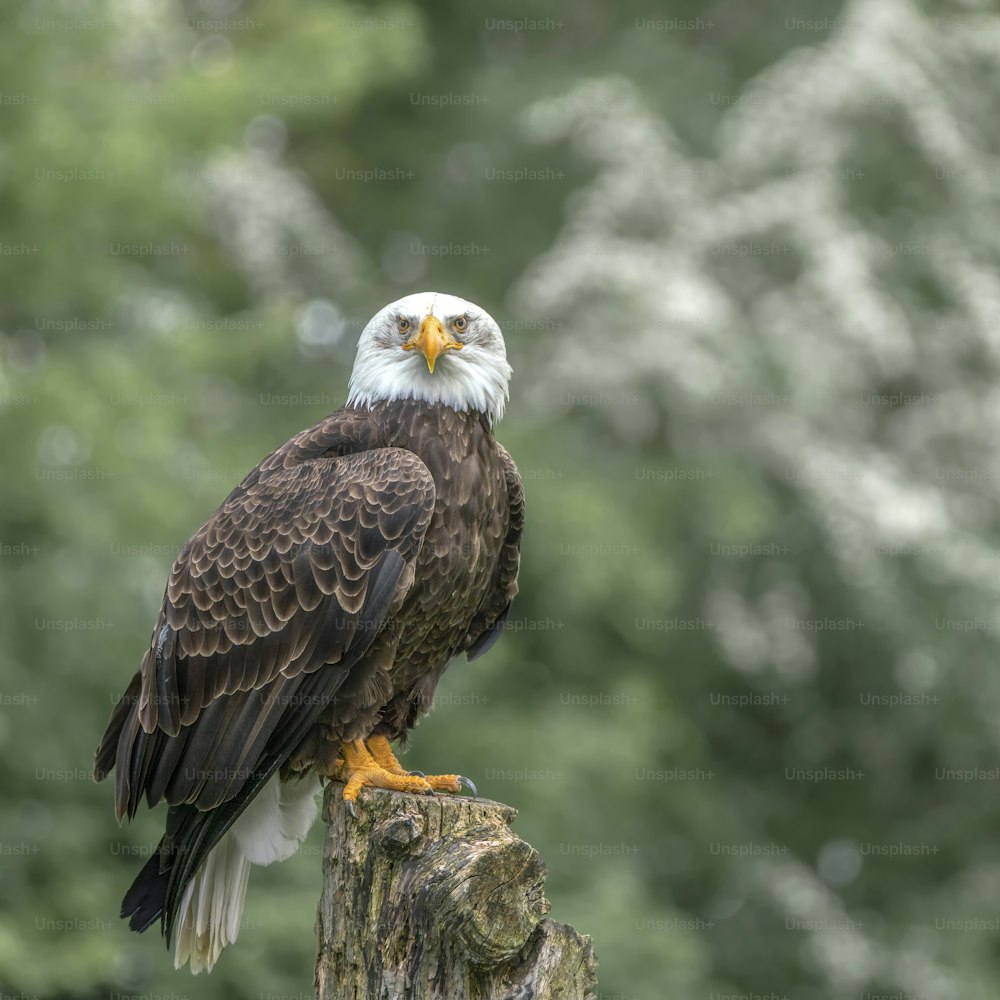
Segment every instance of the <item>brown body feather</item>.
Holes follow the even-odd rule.
[[[119,817],[134,815],[142,797],[171,804],[166,835],[151,869],[164,883],[165,900],[137,902],[127,896],[123,911],[140,930],[161,914],[168,934],[173,907],[200,862],[275,770],[287,775],[330,760],[330,745],[379,733],[398,740],[430,708],[436,685],[450,658],[461,652],[478,656],[497,637],[516,589],[524,497],[516,467],[481,416],[408,399],[339,411],[287,442],[250,473],[181,551],[172,569],[149,649],[115,711],[97,752],[95,774],[100,779],[116,768],[116,810]]]

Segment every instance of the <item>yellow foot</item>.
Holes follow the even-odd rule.
[[[459,792],[463,786],[469,788],[475,797],[477,791],[470,779],[457,774],[435,775],[427,775],[419,771],[408,771],[402,766],[393,753],[389,740],[384,736],[374,736],[365,741],[367,748],[377,763],[383,768],[393,774],[415,776],[421,778],[435,791]]]
[[[365,742],[368,750],[376,762],[384,769],[395,775],[405,775],[409,773],[400,763],[395,756],[388,739],[384,736],[374,736],[368,738]]]
[[[388,739],[380,736],[371,738],[367,741],[358,740],[341,744],[341,753],[344,762],[339,777],[346,783],[343,796],[351,812],[355,814],[354,803],[362,788],[371,787],[422,794],[438,791],[459,792],[464,785],[476,794],[475,786],[467,779],[459,775],[438,775],[426,776],[419,772],[407,772],[399,763],[392,751]]]

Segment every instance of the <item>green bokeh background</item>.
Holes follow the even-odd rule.
[[[117,918],[120,898],[162,830],[163,809],[116,828],[110,787],[91,783],[92,750],[145,645],[177,549],[263,455],[343,403],[358,331],[382,304],[417,289],[449,290],[484,305],[502,324],[516,378],[500,437],[522,467],[528,499],[520,591],[507,635],[481,662],[453,665],[406,758],[425,771],[459,770],[520,812],[516,829],[547,859],[553,915],[595,938],[602,998],[994,998],[1000,990],[997,611],[1000,264],[1000,17],[984,6],[879,2],[584,4],[345,4],[332,0],[34,1],[6,7],[0,37],[0,581],[0,998],[250,997],[262,1000],[311,996],[322,829],[287,863],[253,873],[241,937],[209,977],[177,972],[156,934],[133,936]]]

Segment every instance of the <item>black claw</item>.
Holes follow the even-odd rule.
[[[350,814],[353,819],[357,820],[358,814],[354,802],[351,800],[345,800],[347,810]]]
[[[478,797],[478,792],[476,787],[472,780],[464,776],[458,775],[458,782],[468,788],[471,792],[473,797]]]
[[[419,770],[414,770],[407,772],[408,776],[414,776],[422,778],[426,778],[426,774]]]

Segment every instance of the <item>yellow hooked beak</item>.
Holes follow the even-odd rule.
[[[402,345],[403,350],[419,350],[425,358],[427,363],[429,372],[433,373],[436,360],[439,356],[449,350],[458,350],[462,348],[463,344],[451,338],[446,334],[440,321],[432,315],[428,315],[423,321],[417,336],[410,341]]]

